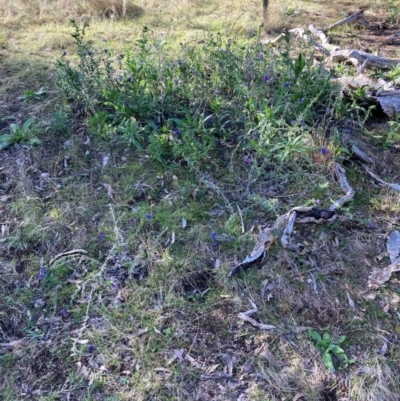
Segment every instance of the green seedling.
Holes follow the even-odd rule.
[[[35,120],[34,118],[30,118],[21,126],[18,124],[14,124],[14,123],[10,125],[10,133],[6,134],[0,135],[0,150],[5,149],[17,143],[32,145],[38,145],[42,142],[37,138],[38,131],[36,127],[34,126]]]
[[[335,371],[334,362],[333,363],[334,358],[340,361],[340,367],[347,368],[351,364],[355,362],[355,359],[349,359],[345,353],[345,352],[339,345],[345,342],[346,336],[342,335],[338,339],[334,340],[328,332],[324,332],[322,336],[315,330],[309,328],[309,333],[310,337],[314,340],[316,347],[323,351],[322,358],[324,363],[331,373]]]
[[[42,86],[39,90],[35,91],[31,89],[26,90],[22,96],[18,97],[19,100],[29,101],[32,100],[40,100],[43,96],[47,94],[47,93]]]

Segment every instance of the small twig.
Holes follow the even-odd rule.
[[[242,230],[242,234],[246,233],[245,232],[245,229],[244,224],[242,212],[239,206],[240,205],[236,205],[238,210],[241,222]]]

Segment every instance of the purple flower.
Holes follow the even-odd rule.
[[[315,199],[314,202],[315,205],[320,205],[320,200],[319,199]]]
[[[216,238],[216,233],[214,232],[212,232],[210,236],[213,240],[214,239]]]
[[[301,98],[297,101],[300,103],[303,103],[304,99],[305,98]]]
[[[263,53],[259,53],[258,57],[260,58],[258,59],[264,59],[264,54]]]
[[[65,51],[63,51],[62,55],[63,57],[67,56],[67,52]]]
[[[329,151],[327,148],[323,147],[322,149],[321,147],[321,151],[322,155],[326,155],[330,152]]]
[[[270,78],[268,77],[270,76],[266,75],[263,77],[264,82],[268,82]]]
[[[100,240],[104,240],[105,238],[105,234],[102,232],[100,232],[99,237]]]
[[[213,180],[212,184],[213,182],[213,185],[216,185],[217,184],[216,180]]]
[[[368,226],[370,228],[375,228],[375,224],[372,222],[370,222]]]
[[[251,164],[253,161],[251,157],[249,156],[246,160],[245,162],[248,164]]]
[[[305,123],[305,121],[303,119],[299,121],[299,125],[304,125]]]
[[[93,53],[89,50],[87,50],[86,53],[87,56],[91,56],[92,54]]]
[[[297,122],[294,120],[292,120],[290,121],[291,125],[293,125]]]
[[[178,135],[182,132],[178,129],[177,129],[173,131],[174,135]]]
[[[174,84],[178,84],[179,83],[179,79],[175,78],[173,80]]]
[[[64,308],[62,308],[60,312],[62,316],[66,316],[67,314],[67,310],[64,306]]]
[[[219,89],[215,89],[214,93],[216,94],[220,94],[220,90]]]
[[[213,243],[214,247],[219,247],[220,243],[218,241],[214,241],[214,245]]]
[[[94,351],[96,347],[95,346],[94,344],[89,344],[88,347],[88,351],[92,352],[93,351]]]
[[[285,82],[284,86],[286,87],[286,88],[290,86],[290,82]]]
[[[178,60],[177,63],[178,66],[181,66],[182,65],[182,61],[180,60]]]
[[[41,280],[45,277],[47,273],[47,269],[44,267],[40,267],[40,270],[38,275],[38,279]]]
[[[150,214],[147,214],[146,218],[150,220],[153,219],[153,214],[149,213]]]

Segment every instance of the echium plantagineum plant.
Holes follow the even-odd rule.
[[[165,36],[157,34],[145,27],[135,49],[116,56],[109,49],[99,50],[93,48],[93,43],[84,39],[86,25],[81,28],[74,22],[75,31],[73,35],[77,46],[78,63],[74,66],[65,55],[57,63],[59,85],[67,98],[84,104],[92,131],[106,137],[119,136],[137,148],[146,150],[155,159],[165,164],[185,160],[189,166],[197,166],[205,163],[217,154],[226,143],[235,144],[240,151],[267,156],[273,161],[283,162],[295,154],[301,154],[305,147],[304,139],[308,134],[308,128],[321,118],[327,108],[333,109],[338,93],[322,67],[314,67],[312,57],[301,54],[295,58],[290,57],[291,40],[288,36],[281,51],[264,49],[257,38],[243,43],[218,35],[211,36],[200,46],[181,46],[178,52],[167,51]],[[307,147],[313,142],[307,139]]]

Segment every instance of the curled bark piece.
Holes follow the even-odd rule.
[[[294,212],[289,215],[288,222],[286,227],[281,238],[281,243],[284,248],[292,247],[293,245],[290,244],[290,236],[293,230],[295,221],[297,215],[295,210]]]
[[[368,279],[368,287],[371,289],[377,290],[378,289],[386,282],[391,278],[392,273],[400,271],[400,263],[395,263],[397,264],[392,264],[382,269],[378,268],[374,268],[371,273]]]
[[[398,231],[393,231],[389,236],[387,242],[387,250],[392,264],[396,264],[400,263],[400,232]]]
[[[238,318],[249,323],[255,327],[256,327],[262,330],[271,330],[276,328],[276,327],[272,325],[268,325],[257,322],[256,320],[250,317],[244,313],[239,313]]]
[[[400,90],[391,90],[393,91],[382,92],[378,94],[380,95],[374,98],[380,105],[385,113],[390,117],[394,117],[398,114],[400,114]],[[399,62],[400,64],[400,59]]]
[[[344,204],[352,200],[355,194],[355,192],[348,182],[345,172],[344,168],[340,165],[337,163],[335,163],[334,173],[338,179],[341,187],[345,193],[345,195],[339,199],[334,202],[330,207],[329,209],[330,211],[334,211],[338,208],[342,207],[343,205]]]

